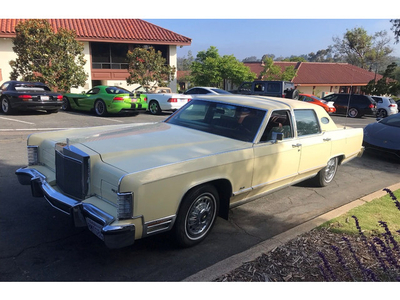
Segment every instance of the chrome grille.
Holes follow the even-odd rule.
[[[72,145],[71,147],[56,148],[55,158],[56,172],[56,182],[59,188],[67,195],[80,200],[84,200],[88,192],[89,184],[89,156]]]

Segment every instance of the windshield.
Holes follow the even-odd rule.
[[[173,124],[222,136],[243,141],[249,142],[253,141],[258,131],[266,112],[262,110],[225,103],[219,103],[210,101],[198,100],[192,100],[175,114],[166,120],[167,123]]]
[[[380,123],[383,124],[390,126],[396,127],[400,127],[400,114],[395,114],[381,120]]]
[[[230,92],[220,89],[215,88],[211,89],[211,90],[219,94],[232,94]]]
[[[106,92],[109,94],[131,94],[131,92],[123,88],[115,86],[111,86],[106,88]]]

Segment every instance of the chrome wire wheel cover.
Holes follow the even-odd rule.
[[[216,200],[214,196],[210,193],[203,193],[194,201],[190,207],[186,216],[185,223],[185,227],[186,235],[189,239],[194,240],[199,239],[205,235],[211,227],[215,218],[216,214]]]
[[[327,166],[325,167],[324,174],[324,179],[326,183],[328,183],[332,181],[336,173],[337,169],[337,158],[333,158],[329,160]]]

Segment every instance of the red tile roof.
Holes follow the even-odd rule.
[[[182,45],[191,45],[191,39],[143,20],[139,19],[47,19],[56,32],[58,28],[63,28],[76,31],[77,39],[81,41],[95,41],[116,42],[146,44],[147,43],[155,44]],[[14,37],[16,24],[27,19],[0,19],[0,37]]]
[[[347,63],[328,63],[306,62],[296,63],[298,62],[274,62],[274,64],[279,66],[283,69],[288,66],[293,66],[298,70],[297,75],[292,81],[296,84],[300,84],[304,86],[312,86],[316,85],[321,86],[325,85],[329,86],[334,85],[366,85],[371,80],[375,78],[375,73],[366,70]],[[249,66],[251,71],[259,75],[263,68],[260,62],[256,63],[245,63],[245,65]],[[376,80],[378,80],[383,77],[377,73]]]

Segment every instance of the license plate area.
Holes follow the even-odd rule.
[[[104,241],[104,235],[102,233],[102,228],[103,226],[88,218],[86,218],[86,222],[89,230],[99,238]]]
[[[40,100],[43,101],[47,101],[51,98],[48,96],[40,96]]]

